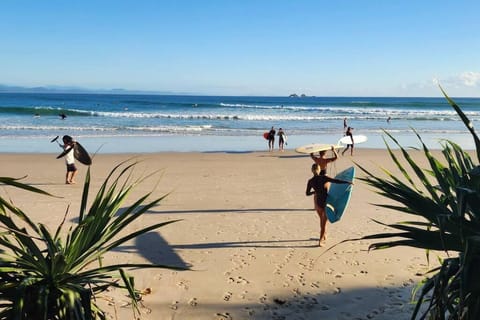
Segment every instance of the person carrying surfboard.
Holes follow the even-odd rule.
[[[306,191],[306,196],[314,195],[314,205],[317,213],[320,219],[320,229],[319,246],[322,247],[325,245],[326,239],[326,233],[327,217],[325,209],[327,200],[328,190],[328,183],[352,184],[352,182],[333,178],[329,177],[324,174],[320,174],[321,170],[319,165],[315,163],[312,166],[311,170],[313,174],[312,178],[308,180]]]
[[[336,151],[334,146],[332,144],[331,150],[333,153],[333,157],[326,158],[326,149],[325,151],[321,151],[319,152],[319,156],[317,158],[312,152],[310,155],[313,161],[320,166],[320,175],[326,174],[327,172],[327,167],[328,163],[336,161],[338,158],[338,154]]]
[[[277,135],[279,136],[279,149],[282,153],[284,150],[284,145],[286,144],[287,136],[285,132],[282,128],[279,128]]]
[[[268,134],[268,139],[269,151],[273,151],[274,149],[275,136],[276,132],[273,126],[272,126]]]
[[[63,148],[64,152],[66,151],[65,157],[65,161],[67,170],[66,175],[66,184],[74,184],[75,182],[74,178],[75,178],[77,171],[77,169],[75,165],[74,148],[75,142],[71,136],[65,135],[62,137],[63,145],[59,144],[60,147]]]
[[[352,130],[354,129],[352,127],[348,127],[346,132],[345,135],[345,136],[349,136],[351,139],[351,144],[347,144],[346,148],[342,151],[342,157],[346,151],[350,148],[351,148],[351,152],[350,150],[351,156],[353,156],[354,142]]]

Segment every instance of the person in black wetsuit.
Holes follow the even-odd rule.
[[[348,181],[341,180],[329,177],[326,175],[321,175],[320,172],[321,170],[319,164],[313,164],[311,169],[313,174],[312,178],[308,180],[306,191],[306,196],[314,195],[314,203],[316,211],[320,219],[320,231],[319,246],[321,247],[325,245],[326,239],[326,230],[327,218],[325,210],[326,206],[326,202],[328,193],[328,183],[352,184],[352,182]]]
[[[279,141],[279,149],[282,153],[284,150],[284,146],[286,143],[286,135],[285,131],[281,128],[280,127],[278,131]]]
[[[342,151],[342,157],[346,151],[350,148],[352,148],[351,149],[350,153],[352,157],[353,156],[354,142],[352,130],[354,129],[352,127],[348,127],[345,136],[349,136],[351,140],[351,144],[347,144],[346,148]]]
[[[273,151],[274,149],[275,136],[276,132],[273,126],[272,127],[269,132],[268,137],[268,139],[269,151]]]

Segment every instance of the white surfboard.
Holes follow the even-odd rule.
[[[296,148],[295,151],[299,153],[308,154],[322,151],[326,151],[331,150],[332,146],[337,149],[343,147],[339,145],[325,144],[313,143],[315,144],[310,144],[302,146]]]
[[[368,140],[367,136],[363,135],[353,135],[353,140],[355,144],[360,143],[366,142]],[[344,144],[344,145],[353,143],[350,137],[351,136],[343,136],[338,142],[338,144]]]

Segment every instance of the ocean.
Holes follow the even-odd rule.
[[[346,97],[258,97],[163,95],[17,93],[0,93],[0,152],[56,153],[60,150],[56,144],[49,142],[56,136],[71,135],[91,152],[108,153],[146,153],[167,151],[228,152],[244,152],[268,150],[267,142],[261,135],[272,127],[284,129],[288,136],[287,149],[310,143],[336,143],[344,135],[343,122],[345,118],[356,134],[367,135],[368,141],[355,147],[360,148],[385,148],[384,129],[395,136],[403,146],[419,147],[414,130],[420,134],[430,148],[440,148],[439,139],[450,139],[466,149],[474,149],[473,140],[458,116],[444,98]],[[480,119],[480,98],[453,98],[475,125]],[[65,119],[60,118],[61,114],[67,115]]]

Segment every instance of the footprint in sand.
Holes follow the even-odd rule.
[[[249,291],[243,291],[243,292],[239,294],[239,298],[241,299],[245,299],[248,292]]]
[[[216,320],[231,320],[233,319],[231,315],[227,312],[223,313],[217,313],[215,314],[216,318]]]
[[[299,273],[301,274],[297,275],[297,280],[300,285],[304,286],[306,285],[305,276],[304,278],[304,273]]]
[[[238,284],[249,284],[249,281],[244,278],[240,276],[238,276],[236,282]]]
[[[186,282],[182,281],[181,281],[177,283],[177,286],[185,290],[188,290],[189,288]]]
[[[178,301],[174,301],[170,306],[170,308],[173,310],[177,310],[178,308],[179,301],[178,303]]]
[[[254,315],[255,313],[256,312],[248,307],[246,307],[244,308],[248,316],[250,316],[250,317]]]
[[[265,294],[263,295],[259,298],[259,302],[263,304],[265,304],[267,301],[267,295]]]
[[[228,301],[230,300],[232,296],[232,292],[227,292],[226,294],[225,292],[223,299],[224,301]]]
[[[189,305],[194,307],[198,305],[198,303],[197,298],[193,298],[191,299],[190,299],[188,303],[189,303]]]

